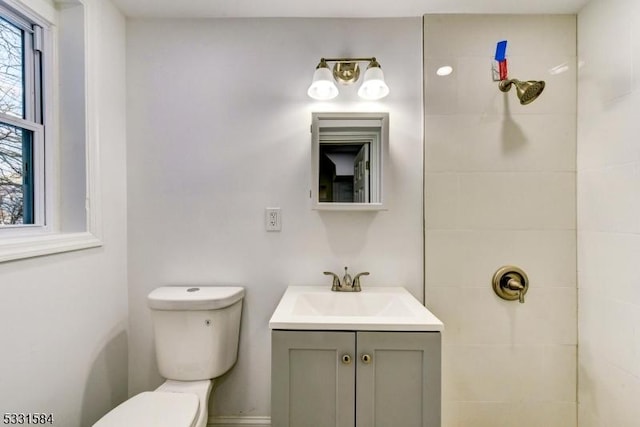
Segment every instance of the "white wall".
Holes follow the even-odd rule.
[[[576,425],[576,272],[575,199],[576,35],[575,16],[426,15],[425,20],[425,264],[426,304],[445,324],[443,347],[443,427],[540,427],[568,427]],[[491,78],[491,62],[498,41],[507,39],[510,76],[523,80],[546,79],[546,89],[535,103],[521,107],[514,91],[503,95]],[[525,304],[501,300],[494,293],[490,282],[495,271],[505,264],[517,265],[529,275],[530,285]],[[453,75],[437,78],[435,70],[442,65],[453,65]],[[564,64],[568,68],[562,74],[551,74],[550,69]]]
[[[579,296],[579,423],[581,427],[611,426],[622,427],[637,426],[640,418],[640,293],[638,267],[640,256],[640,123],[638,113],[640,106],[640,3],[630,0],[593,0],[580,13],[578,19],[578,56],[580,67],[578,79],[578,256]]]
[[[103,202],[103,228],[104,246],[100,248],[0,264],[0,340],[2,347],[0,354],[0,412],[41,412],[53,414],[56,426],[89,426],[106,411],[127,397],[127,295],[126,272],[126,194],[124,91],[124,18],[108,1],[85,1],[88,6],[89,31],[97,44],[90,49],[98,62],[97,105],[100,124],[98,135],[101,152],[101,175]]]
[[[421,299],[423,286],[422,209],[421,22],[418,18],[374,20],[308,19],[133,20],[127,22],[128,197],[130,320],[130,394],[153,388],[162,383],[155,364],[150,317],[145,297],[153,288],[168,284],[242,284],[247,287],[238,364],[221,383],[210,406],[214,414],[260,416],[270,414],[270,339],[268,320],[288,284],[331,284],[322,271],[339,271],[347,264],[352,272],[371,271],[362,286],[403,285]],[[312,111],[388,111],[390,115],[390,210],[377,213],[318,212],[310,209],[310,129]],[[319,58],[344,55],[377,57],[385,72],[392,93],[380,102],[359,102],[355,87],[346,88],[336,100],[322,104],[307,97],[306,91]],[[264,231],[264,207],[282,207],[282,233]]]

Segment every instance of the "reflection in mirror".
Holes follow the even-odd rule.
[[[369,187],[369,143],[359,144],[333,144],[320,142],[319,202],[369,202],[370,198]]]
[[[316,209],[345,209],[349,210],[360,209],[384,209],[382,202],[383,154],[386,150],[387,121],[389,116],[385,113],[314,113],[312,129],[313,137],[313,177],[315,190],[312,190]]]

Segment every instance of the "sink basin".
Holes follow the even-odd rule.
[[[339,294],[335,292],[331,294],[319,292],[304,292],[298,294],[296,299],[292,308],[292,314],[299,316],[337,316],[341,317],[354,316],[360,317],[373,316],[380,316],[387,317],[392,316],[399,317],[408,316],[411,310],[401,298],[389,298],[389,294],[379,293],[359,293]]]
[[[304,330],[367,330],[390,331],[443,331],[443,323],[439,320],[403,287],[370,287],[358,292],[332,292],[328,286],[289,286],[285,292],[271,318],[269,325],[271,329]]]

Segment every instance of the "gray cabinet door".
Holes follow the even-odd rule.
[[[354,399],[355,381],[355,334],[351,332],[329,332],[281,331],[273,330],[272,335],[272,415],[272,427],[353,427],[355,423],[355,403]],[[346,354],[351,359],[350,363],[344,363],[343,358]]]
[[[356,413],[357,427],[440,427],[441,399],[441,348],[440,333],[408,332],[357,332],[358,359],[357,364]],[[362,359],[364,354],[370,356],[366,364]]]

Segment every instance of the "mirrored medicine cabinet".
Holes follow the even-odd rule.
[[[388,113],[312,113],[312,184],[311,195],[313,208],[319,210],[385,210],[384,195],[386,175],[385,171],[388,161],[388,127],[389,117]]]

